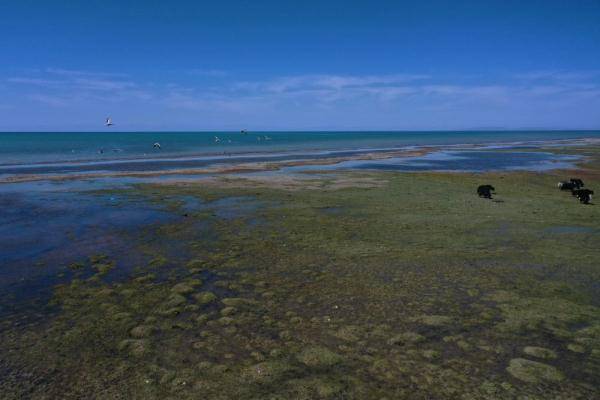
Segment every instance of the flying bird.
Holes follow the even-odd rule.
[[[111,117],[107,117],[105,123],[106,126],[109,127],[114,125],[112,121]]]

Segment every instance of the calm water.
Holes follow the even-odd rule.
[[[497,171],[501,170],[508,171],[512,170],[543,171],[554,169],[568,169],[573,167],[573,163],[581,157],[570,155],[562,155],[538,151],[523,151],[519,149],[512,149],[508,151],[496,151],[492,150],[478,151],[463,150],[459,151],[437,151],[420,156],[412,157],[389,158],[375,161],[371,160],[350,160],[331,165],[302,166],[285,168],[282,172],[308,170],[329,170],[352,169],[379,170],[413,172],[424,171],[471,172]]]
[[[600,131],[569,131],[483,132],[470,131],[444,132],[250,132],[245,135],[239,133],[197,132],[123,133],[107,131],[95,133],[0,133],[0,165],[17,164],[34,164],[52,162],[94,161],[99,162],[122,159],[139,159],[181,157],[200,155],[208,156],[213,155],[248,153],[273,153],[277,152],[351,150],[451,144],[470,144],[543,141],[567,139],[600,138]],[[152,145],[157,142],[161,144],[161,149],[157,151]]]

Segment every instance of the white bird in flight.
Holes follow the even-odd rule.
[[[113,124],[111,117],[107,117],[106,120],[105,125],[108,127],[112,126]]]

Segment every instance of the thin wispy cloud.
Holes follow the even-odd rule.
[[[49,87],[60,87],[64,82],[50,79],[31,78],[27,77],[13,77],[7,79],[6,82],[10,84],[18,84],[29,85]]]
[[[44,70],[50,74],[63,76],[70,77],[87,77],[106,78],[110,77],[115,78],[121,78],[128,77],[128,74],[120,73],[106,72],[88,71],[76,70],[57,68],[48,68]]]
[[[312,122],[323,125],[329,120],[335,121],[344,120],[367,126],[375,126],[383,121],[393,127],[400,123],[411,123],[418,128],[453,126],[499,124],[511,118],[522,124],[540,125],[535,116],[544,115],[551,120],[555,114],[584,115],[590,123],[599,120],[587,115],[589,108],[600,107],[600,76],[590,71],[577,72],[537,71],[490,79],[484,84],[469,78],[446,78],[423,74],[344,75],[318,74],[287,76],[256,80],[237,80],[230,77],[208,82],[181,81],[174,83],[160,83],[135,79],[125,74],[48,69],[43,71],[5,78],[3,84],[12,89],[13,96],[48,107],[68,109],[81,107],[111,109],[111,104],[122,104],[117,109],[134,110],[140,115],[146,110],[153,110],[151,114],[164,117],[171,113],[186,121],[222,121],[238,118],[245,121],[275,121],[272,126],[288,122],[289,128],[300,127]]]
[[[25,98],[51,106],[64,107],[89,100],[118,101],[126,97],[141,99],[150,99],[153,95],[141,88],[140,84],[126,79],[127,75],[110,73],[80,71],[48,68],[42,72],[38,72],[33,76],[22,76],[6,78],[5,82],[16,87],[17,93],[23,93]]]
[[[579,81],[600,78],[600,70],[574,71],[546,70],[548,71],[533,71],[524,73],[516,74],[515,77],[524,80],[544,80],[567,81]]]
[[[429,79],[429,75],[387,75],[375,76],[371,75],[365,76],[329,75],[301,75],[297,76],[280,77],[264,81],[253,81],[239,82],[234,84],[232,88],[240,90],[257,91],[278,93],[295,92],[354,89],[381,87],[392,87],[397,86],[411,82]]]
[[[67,98],[63,98],[56,96],[42,94],[38,93],[27,95],[27,98],[33,101],[54,107],[68,107],[71,103],[73,99]]]
[[[220,78],[228,76],[229,74],[228,72],[224,70],[212,69],[191,69],[186,72],[190,75],[193,75],[207,77]]]

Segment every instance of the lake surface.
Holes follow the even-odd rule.
[[[445,159],[412,159],[410,167],[402,161],[392,159],[374,163],[341,163],[339,167],[356,168],[409,170],[425,170],[430,166],[437,170],[443,169],[451,157],[461,157],[459,164],[468,163],[467,170],[520,168],[540,162],[565,160],[549,160],[547,155],[538,155],[525,151],[541,144],[600,139],[600,131],[578,131],[480,132],[471,131],[443,132],[252,132],[245,134],[240,133],[198,132],[146,132],[124,133],[108,131],[97,133],[70,132],[66,133],[0,133],[0,178],[16,175],[30,175],[109,172],[163,171],[173,169],[188,169],[244,163],[311,160],[335,157],[353,157],[362,153],[439,146],[482,146],[488,149],[511,148],[516,152],[508,160],[503,156],[485,155],[486,163],[470,161],[484,156],[476,153],[460,156],[444,153]],[[153,147],[154,143],[160,143],[160,149]],[[456,166],[450,166],[449,170],[457,170]]]
[[[455,144],[481,144],[485,143],[530,142],[590,138],[600,138],[600,131],[552,131],[506,132],[447,131],[443,132],[254,132],[245,134],[237,133],[203,132],[101,132],[95,133],[73,132],[0,133],[0,164],[35,164],[49,162],[82,161],[101,161],[136,158],[143,159],[197,155],[219,155],[225,152],[234,154],[247,153],[265,153],[316,150],[322,151],[368,149],[384,149],[398,147]],[[160,150],[154,148],[153,143],[160,143]]]

